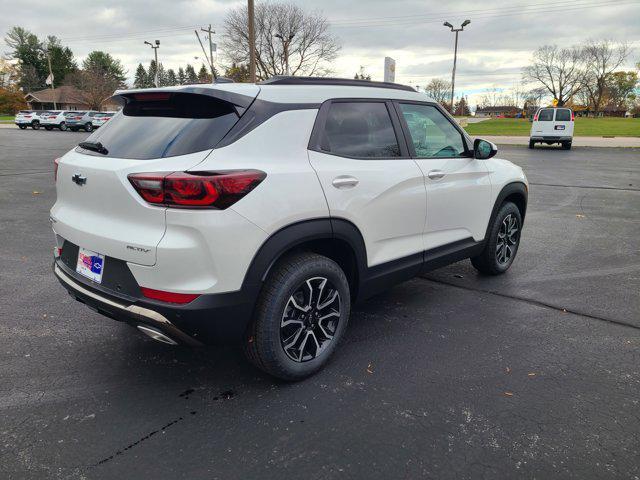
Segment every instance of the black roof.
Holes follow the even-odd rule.
[[[259,82],[259,84],[272,85],[325,85],[350,86],[384,88],[415,92],[414,88],[409,86],[388,82],[371,81],[367,80],[353,79],[322,77],[282,76],[273,76],[266,80]]]

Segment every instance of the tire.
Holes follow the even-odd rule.
[[[31,125],[32,129],[37,130],[40,128],[40,123],[36,121],[33,121]]]
[[[516,256],[519,245],[522,226],[522,218],[519,210],[515,204],[510,202],[505,202],[501,206],[492,221],[491,227],[483,250],[478,256],[471,258],[471,262],[476,269],[483,274],[492,275],[498,275],[506,272],[512,264]],[[503,237],[506,231],[507,234],[501,244],[508,246],[500,249],[500,241]],[[509,225],[515,226],[515,232]],[[508,234],[511,230],[512,234]]]
[[[51,131],[53,127],[51,126],[46,126],[44,127],[47,131]]]
[[[88,122],[84,127],[85,132],[87,132],[88,133],[93,131],[93,127],[92,123]]]
[[[570,150],[572,146],[572,142],[562,142],[562,149],[566,150]]]
[[[23,130],[27,128],[27,126],[25,125],[18,125],[19,128]]]
[[[65,131],[67,130],[67,126],[66,126],[65,122],[61,122],[61,123],[58,128],[59,128],[60,131]]]
[[[289,255],[277,263],[267,277],[256,306],[252,323],[248,330],[244,343],[244,350],[248,360],[261,370],[275,377],[288,381],[300,380],[313,374],[325,365],[341,340],[349,319],[350,311],[350,292],[346,276],[337,263],[326,257],[312,253],[303,252]]]
[[[529,149],[534,149],[535,143],[533,140],[530,140],[528,146]]]

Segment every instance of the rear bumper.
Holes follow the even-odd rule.
[[[136,326],[150,327],[161,332],[179,344],[194,346],[206,344],[227,344],[241,341],[251,318],[257,291],[243,291],[220,294],[203,295],[187,305],[171,304],[117,293],[85,279],[73,271],[58,258],[53,265],[54,274],[63,286],[74,298],[107,317]]]
[[[540,142],[544,142],[555,143],[559,142],[572,141],[572,137],[570,136],[531,136],[530,139],[531,141]]]

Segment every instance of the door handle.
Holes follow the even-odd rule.
[[[443,178],[445,175],[445,173],[443,171],[439,170],[433,170],[429,172],[428,173],[427,175],[429,179],[436,180]]]
[[[332,185],[336,188],[340,189],[351,188],[355,187],[359,183],[358,179],[352,176],[338,176],[332,181]]]

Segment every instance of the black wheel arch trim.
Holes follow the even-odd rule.
[[[518,181],[509,183],[502,188],[495,201],[485,235],[485,240],[487,239],[494,219],[500,207],[505,200],[505,199],[514,194],[521,196],[523,201],[521,216],[523,225],[528,201],[528,189],[525,183]]]

